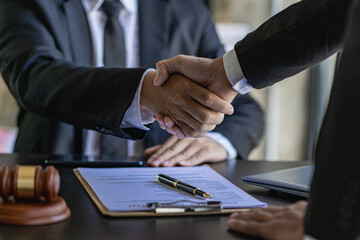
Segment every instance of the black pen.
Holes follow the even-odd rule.
[[[202,191],[198,188],[192,186],[169,176],[162,174],[158,174],[157,177],[157,179],[161,182],[173,187],[184,191],[194,195],[195,196],[200,196],[206,198],[211,198],[211,195]]]

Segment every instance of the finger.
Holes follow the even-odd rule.
[[[184,140],[179,140],[169,148],[162,152],[162,154],[158,155],[156,159],[159,161],[160,161],[160,166],[172,166],[176,165],[176,162],[173,161],[172,158],[179,154],[185,149],[187,148],[190,142],[188,139],[182,139]]]
[[[169,77],[169,73],[167,71],[165,65],[164,67],[164,63],[158,62],[156,65],[156,69],[157,71],[153,82],[155,86],[161,86]]]
[[[157,151],[150,156],[148,161],[149,161],[151,166],[158,167],[162,162],[163,161],[159,161],[158,157],[165,151],[169,148],[171,148],[178,140],[176,136],[171,136],[168,140],[163,143]]]
[[[284,207],[270,206],[268,207],[262,208],[262,211],[265,211],[271,213],[276,213],[282,210],[283,210]]]
[[[201,132],[205,133],[211,131],[216,127],[216,122],[215,124],[211,123],[203,123],[194,118],[189,114],[188,113],[184,113],[184,115],[185,119],[178,122],[178,124],[182,130],[181,123],[181,122],[185,123],[192,129],[188,129],[189,131],[193,130],[197,132]],[[183,129],[184,134],[187,135],[186,132],[185,133]],[[191,134],[191,136],[194,136],[194,134]],[[222,116],[221,119],[223,119]],[[199,112],[201,115],[200,111]]]
[[[169,78],[170,74],[175,73],[180,73],[184,75],[191,75],[187,78],[193,78],[191,76],[195,75],[194,77],[198,74],[194,74],[193,68],[189,68],[189,66],[193,65],[194,60],[198,59],[193,57],[183,55],[179,55],[172,58],[158,62],[156,65],[157,73],[154,79],[154,85],[156,86],[160,86]],[[184,68],[186,68],[186,71],[184,71]],[[197,73],[197,71],[194,72]]]
[[[180,55],[181,56],[176,56],[172,58],[158,62],[156,65],[157,72],[155,77],[154,80],[154,85],[156,86],[160,86],[169,78],[170,74],[179,72],[180,74],[181,72],[182,65],[183,63],[181,61],[182,56]]]
[[[182,166],[193,166],[198,165],[204,162],[205,162],[209,159],[209,155],[207,151],[201,150],[199,150],[199,151],[195,153],[189,158],[180,162],[179,164]]]
[[[192,79],[194,81],[199,83],[204,86],[209,86],[209,79],[208,75],[211,70],[211,66],[214,60],[212,59],[202,58],[190,56],[183,55],[179,55],[172,58],[158,62],[156,66],[157,70],[163,69],[168,75],[163,75],[158,78],[155,77],[154,82],[154,86],[160,86],[167,79],[170,74],[175,73],[180,73],[188,78]],[[160,73],[163,74],[163,72]]]
[[[163,119],[164,123],[166,127],[166,129],[169,128],[171,128],[175,126],[175,122],[168,116],[165,116]]]
[[[271,213],[276,213],[282,210],[284,208],[282,207],[272,206],[268,207],[270,206],[259,209],[252,209],[245,211],[234,213],[230,215],[230,217],[235,216],[233,217],[244,214],[248,214],[252,212],[262,210],[260,211]]]
[[[151,158],[155,158],[162,154],[165,151],[169,148],[171,148],[178,140],[176,136],[172,136],[170,137],[161,145],[160,146],[158,150],[153,154],[149,157]]]
[[[193,141],[193,139],[185,139],[180,141],[188,141],[188,145],[182,151],[168,159],[164,164],[166,166],[170,166],[181,165],[180,162],[185,161],[190,158],[200,150],[200,146],[198,144],[194,144]]]
[[[189,92],[190,96],[196,100],[203,105],[217,112],[230,115],[233,114],[234,110],[233,106],[228,102],[219,97],[207,89],[199,87],[193,87],[195,88],[191,88]]]
[[[175,122],[169,116],[165,116],[164,119],[165,125],[163,129],[164,130],[165,130],[169,133],[173,135],[174,135],[180,139],[181,139],[185,138],[185,134],[182,131],[178,126],[176,126]]]
[[[195,120],[196,120],[197,125],[191,126],[197,130],[201,130],[199,128],[203,126],[204,124],[209,125],[216,125],[220,124],[223,120],[224,116],[224,114],[217,112],[213,111],[212,109],[208,108],[201,104],[195,101],[193,101],[187,103],[184,109],[188,114],[190,116]]]
[[[233,214],[229,217],[232,219],[251,220],[253,221],[264,222],[268,221],[274,218],[274,214],[270,213],[271,212],[262,211],[262,209],[256,209],[256,211],[247,211],[235,214]]]
[[[206,132],[201,131],[197,131],[195,130],[187,124],[181,121],[180,120],[177,124],[178,126],[184,134],[185,137],[192,137],[196,138],[203,137],[206,135]],[[210,131],[214,129],[215,127],[215,125],[211,125],[213,126],[207,126],[209,130],[207,131]]]
[[[244,233],[249,235],[258,236],[259,236],[260,232],[260,230],[263,226],[263,224],[261,223],[248,220],[234,219],[230,219],[227,223],[228,228],[235,231]]]
[[[164,130],[166,129],[166,127],[164,123],[164,118],[160,113],[159,115],[155,116],[157,115],[153,115],[154,119],[158,122],[160,128]]]
[[[204,124],[200,122],[188,113],[182,110],[188,107],[183,107],[180,111],[176,111],[172,113],[168,113],[169,115],[164,117],[164,122],[166,118],[166,120],[168,127],[165,124],[165,130],[170,133],[177,136],[179,139],[183,139],[185,137],[200,137],[205,136],[206,132],[212,131],[216,126],[215,124]],[[188,106],[192,104],[198,105],[194,107],[189,107],[189,108],[197,108],[204,109],[204,107],[199,104],[195,102],[186,104]],[[174,125],[174,121],[179,128],[170,127]],[[217,114],[219,113],[214,113]]]
[[[224,115],[220,113],[215,112],[212,110],[207,108],[190,98],[190,97],[186,98],[180,97],[177,101],[177,103],[174,108],[173,108],[167,113],[168,117],[178,125],[184,134],[190,136],[194,136],[196,133],[192,134],[188,131],[192,130],[198,132],[206,132],[210,131],[214,129],[216,124],[218,124],[222,122]],[[185,123],[190,128],[186,128],[189,134],[186,134],[183,128],[180,123],[181,122]],[[173,122],[167,120],[171,126]],[[201,134],[202,137],[205,134]]]
[[[167,130],[169,133],[174,135],[180,139],[184,139],[185,138],[185,134],[182,131],[178,126],[175,126],[169,130]]]
[[[294,204],[293,205],[294,207],[302,209],[306,209],[308,203],[306,202],[308,201],[300,200],[298,201]]]
[[[195,130],[200,131],[200,129],[204,124],[215,125],[219,124],[223,121],[224,115],[205,106],[202,104],[206,101],[204,99],[202,102],[200,98],[208,98],[207,94],[214,95],[215,97],[228,104],[232,107],[229,103],[219,98],[211,92],[195,83],[188,81],[183,83],[183,87],[187,89],[188,97],[181,96],[174,96],[174,99],[177,103],[176,108],[169,112],[169,116],[174,120],[180,120],[187,123],[189,125]],[[180,78],[177,74],[174,78]],[[203,92],[206,91],[206,93]]]
[[[213,130],[216,126],[215,124],[205,124],[200,122],[187,112],[180,111],[179,113],[178,111],[176,117],[169,113],[170,118],[175,120],[176,124],[181,130],[185,136],[190,137],[198,137],[205,136],[205,133]],[[202,107],[197,111],[201,112],[201,110],[200,110]],[[193,107],[188,107],[191,108]]]
[[[158,145],[157,145],[147,148],[144,150],[144,154],[145,156],[149,156],[151,155],[158,150],[161,146],[160,144]]]

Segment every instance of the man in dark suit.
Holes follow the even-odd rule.
[[[329,104],[317,144],[315,158],[315,169],[308,206],[302,201],[289,207],[257,209],[241,214],[233,214],[228,223],[230,229],[269,239],[303,239],[304,233],[318,239],[358,239],[360,235],[360,128],[360,80],[360,5],[358,0],[303,0],[293,5],[276,15],[235,45],[235,49],[227,53],[221,58],[215,60],[197,59],[192,57],[180,56],[158,64],[158,78],[156,84],[161,84],[171,72],[180,72],[212,89],[220,95],[226,96],[230,99],[236,95],[236,91],[247,92],[253,88],[263,88],[299,72],[337,52],[343,50],[334,80]],[[173,123],[170,118],[157,118],[167,123],[166,130],[182,135],[181,131]]]
[[[84,1],[77,0],[63,1],[18,1],[0,1],[0,26],[2,46],[0,50],[1,71],[9,87],[21,106],[19,117],[19,133],[15,147],[15,152],[64,154],[75,153],[84,153],[87,133],[82,128],[94,129],[101,132],[127,138],[137,139],[144,137],[145,131],[127,127],[121,129],[122,118],[134,95],[140,79],[146,69],[135,69],[127,70],[121,69],[91,68],[96,54],[93,47],[87,13],[83,7]],[[152,0],[148,1],[141,0],[138,7],[139,20],[139,66],[146,68],[153,67],[158,60],[182,53],[207,57],[218,57],[224,53],[208,13],[200,1],[188,3],[173,1]],[[215,129],[230,140],[241,158],[246,158],[251,149],[256,145],[260,137],[262,128],[262,114],[257,104],[248,96],[243,96],[234,100],[235,114],[227,118],[226,123]],[[165,133],[161,133],[155,124],[146,140],[146,146],[161,144],[170,136]],[[184,17],[183,12],[192,13]],[[182,21],[185,17],[189,21]]]
[[[135,44],[134,49],[139,48],[139,65],[147,67],[154,67],[158,59],[169,57],[182,53],[212,58],[221,56],[224,52],[208,12],[202,1],[172,1],[166,2],[157,0],[143,1],[129,0],[131,1],[123,1],[124,7],[130,10],[127,14],[137,14],[136,7],[130,5],[138,3],[138,19],[140,28],[138,33],[139,47]],[[245,160],[252,148],[258,143],[262,130],[262,113],[258,105],[247,95],[243,95],[233,100],[234,114],[225,118],[223,124],[219,125],[215,130],[206,137],[195,139],[177,139],[159,128],[158,124],[153,124],[144,141],[145,147],[156,146],[145,150],[147,155],[151,155],[149,163],[154,166],[195,165],[205,161],[218,161],[223,160],[227,157],[238,157]],[[128,149],[127,154],[134,155],[143,155],[142,144],[131,142],[126,147],[126,141],[113,137],[110,141],[118,142],[112,154],[125,154],[121,149]],[[95,12],[98,4],[93,7],[84,5],[89,17]],[[126,25],[125,33],[131,34],[131,28]],[[133,49],[129,49],[128,54],[132,55]],[[86,3],[95,1],[82,0]],[[135,64],[129,67],[139,66]],[[127,24],[132,25],[130,20]],[[197,26],[195,31],[194,26]]]

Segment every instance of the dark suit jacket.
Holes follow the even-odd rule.
[[[124,114],[132,99],[144,69],[120,69],[90,68],[92,64],[92,47],[87,20],[80,0],[2,0],[0,4],[0,70],[10,89],[21,107],[19,118],[19,133],[15,148],[16,152],[37,153],[82,153],[84,146],[84,131],[80,128],[88,128],[126,138],[143,138],[146,132],[134,129],[118,129]],[[144,67],[155,67],[156,62],[179,54],[185,54],[213,58],[221,56],[224,52],[208,12],[201,0],[195,1],[139,0],[139,29],[140,65]],[[224,123],[215,129],[228,138],[236,148],[240,157],[245,158],[259,140],[262,132],[263,122],[261,110],[253,99],[246,95],[237,97],[234,101],[235,114],[225,118]],[[163,143],[169,136],[154,123],[146,142],[148,146]]]
[[[258,29],[236,44],[235,49],[241,66],[245,76],[254,87],[259,88],[273,84],[306,68],[317,63],[332,54],[344,49],[334,81],[330,100],[317,145],[315,157],[315,171],[311,187],[311,193],[305,221],[305,232],[319,239],[358,239],[360,234],[360,109],[360,5],[357,0],[304,0],[285,10],[265,23]]]
[[[94,129],[101,132],[129,138],[139,138],[144,137],[146,132],[136,129],[119,129],[124,113],[130,104],[145,69],[117,69],[91,68],[92,56],[90,34],[85,14],[80,0],[72,0],[68,1],[58,0],[51,1],[43,0],[23,0],[9,1],[5,0],[0,2],[0,70],[10,90],[18,102],[21,108],[18,120],[19,130],[15,151],[30,153],[80,153],[82,149],[82,128]]]

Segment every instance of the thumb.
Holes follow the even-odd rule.
[[[158,62],[156,65],[157,71],[157,73],[154,79],[154,85],[156,86],[160,86],[168,79],[171,74],[176,73],[182,73],[181,70],[182,60],[184,56],[180,55],[179,55],[172,58]]]
[[[169,78],[169,74],[166,69],[165,65],[162,60],[162,62],[158,62],[156,65],[157,70],[156,73],[154,80],[154,85],[156,86],[160,86]]]

